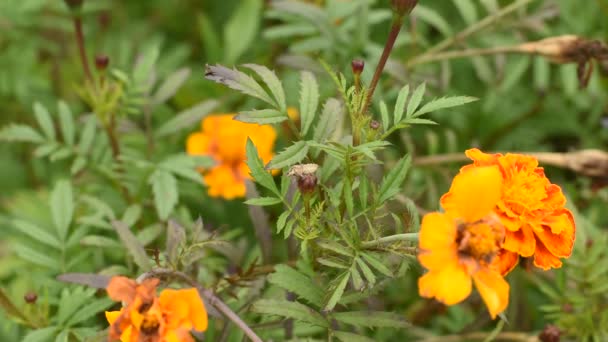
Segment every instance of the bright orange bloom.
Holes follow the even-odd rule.
[[[193,288],[180,290],[166,289],[161,292],[160,297],[156,297],[156,287],[159,283],[159,279],[146,279],[142,284],[138,284],[133,280],[123,277],[113,277],[107,288],[108,296],[115,301],[122,301],[125,306],[120,311],[106,312],[106,318],[110,324],[109,341],[134,342],[195,342],[189,333],[192,329],[203,331],[207,329],[208,321],[206,310],[197,290]]]
[[[253,141],[262,160],[266,163],[270,161],[273,156],[273,149],[277,134],[272,126],[243,123],[239,121],[233,120],[234,114],[223,114],[206,117],[202,122],[202,132],[191,133],[187,141],[187,153],[191,155],[203,155],[213,157],[218,164],[209,170],[202,170],[208,189],[209,195],[213,197],[222,197],[226,199],[232,199],[245,196],[246,191],[245,184],[245,179],[251,179],[250,171],[246,163],[246,142],[248,137]]]
[[[504,239],[505,230],[493,211],[502,193],[503,182],[499,169],[495,166],[470,169],[456,176],[453,181],[450,191],[452,195],[452,206],[448,207],[444,213],[432,213],[425,215],[422,221],[419,238],[419,246],[421,251],[418,256],[420,263],[429,271],[418,280],[420,296],[434,298],[448,305],[453,305],[462,301],[470,295],[473,282],[484,301],[492,318],[494,318],[508,306],[509,285],[502,277],[497,264],[500,247]]]
[[[538,162],[534,157],[518,154],[494,155],[486,154],[477,149],[469,149],[465,154],[475,162],[463,167],[463,171],[474,168],[492,165],[498,166],[502,174],[504,186],[502,195],[496,206],[495,211],[506,229],[506,236],[501,255],[501,272],[505,274],[512,270],[518,262],[518,255],[525,257],[534,256],[534,265],[543,269],[558,268],[563,264],[560,258],[568,258],[571,254],[575,237],[575,225],[572,213],[565,208],[566,200],[559,186],[551,183],[544,174],[543,168],[538,167]],[[451,191],[442,197],[442,206],[449,207],[453,201]]]

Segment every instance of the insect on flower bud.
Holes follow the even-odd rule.
[[[95,64],[96,68],[98,71],[102,71],[106,70],[109,64],[109,57],[106,55],[97,55],[95,58]]]
[[[397,15],[402,16],[409,14],[414,8],[417,4],[419,0],[391,0],[391,4],[393,9],[397,14]]]
[[[309,194],[315,191],[317,184],[318,180],[315,174],[319,166],[316,164],[302,164],[292,166],[290,170],[286,175],[294,177],[298,180],[297,181],[298,188],[302,194]]]
[[[359,75],[363,72],[365,64],[363,60],[356,59],[351,62],[351,64],[352,70],[354,75]]]
[[[29,304],[32,304],[36,303],[37,299],[38,298],[36,293],[34,292],[29,292],[25,294],[24,297],[25,302]]]

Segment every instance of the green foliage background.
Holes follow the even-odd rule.
[[[104,310],[117,307],[100,291],[57,281],[57,275],[72,272],[138,275],[160,254],[160,264],[196,270],[199,280],[216,292],[266,339],[284,340],[279,317],[296,318],[295,334],[312,340],[323,338],[326,324],[323,294],[336,286],[301,263],[297,272],[281,264],[271,276],[255,273],[263,256],[253,228],[263,216],[274,233],[272,258],[277,265],[289,261],[281,208],[269,205],[261,217],[240,200],[228,201],[209,198],[195,167],[211,164],[211,160],[184,155],[186,135],[199,129],[199,120],[210,113],[250,110],[261,102],[204,79],[205,65],[218,63],[229,67],[252,62],[275,70],[283,82],[288,106],[298,107],[301,69],[313,72],[321,99],[335,95],[335,85],[318,61],[319,57],[351,81],[350,62],[355,57],[367,61],[362,81],[367,85],[382,51],[392,15],[387,0],[273,2],[258,0],[191,1],[123,1],[85,0],[82,13],[88,58],[94,70],[93,55],[108,54],[112,71],[105,76],[121,85],[121,101],[114,108],[122,120],[118,130],[122,149],[120,163],[112,157],[112,148],[88,101],[69,7],[57,0],[5,0],[0,3],[0,279],[1,288],[0,337],[2,341],[80,341],[104,339]],[[475,145],[489,151],[562,152],[608,148],[608,61],[597,63],[588,87],[579,89],[575,65],[555,65],[537,56],[501,55],[460,59],[407,66],[413,58],[504,7],[523,1],[475,0],[420,0],[397,42],[371,109],[382,123],[382,101],[393,106],[405,84],[413,91],[425,82],[424,104],[441,97],[465,95],[479,98],[477,102],[427,114],[437,125],[416,125],[389,136],[390,146],[377,156],[386,164],[375,173],[377,183],[393,166],[406,171],[405,153],[414,160],[406,178],[396,183],[402,198],[388,203],[403,231],[416,231],[419,219],[416,207],[437,211],[439,198],[447,189],[458,164],[417,165],[415,158],[461,152]],[[512,289],[506,324],[491,322],[478,296],[449,309],[417,296],[416,280],[423,270],[414,262],[370,254],[359,257],[374,269],[364,277],[374,290],[350,293],[353,306],[333,318],[348,326],[336,339],[411,340],[433,341],[438,335],[453,335],[465,341],[472,332],[514,332],[534,336],[548,324],[558,325],[566,339],[600,341],[608,340],[608,256],[605,252],[608,190],[604,187],[608,174],[593,179],[562,169],[547,167],[548,177],[564,189],[577,221],[577,243],[572,258],[560,269],[542,274],[522,265],[508,277]],[[608,0],[534,0],[451,48],[486,48],[516,44],[571,33],[590,39],[608,40]],[[240,341],[242,333],[214,317],[204,340]],[[185,244],[173,260],[170,255],[169,217],[184,227]],[[298,293],[305,301],[284,305],[284,289]],[[303,296],[289,278],[312,283]],[[127,237],[112,227],[112,221],[120,220],[130,229]],[[25,303],[22,297],[30,291],[39,295],[35,305]],[[143,254],[132,253],[131,237],[145,247]],[[276,151],[291,145],[290,138],[282,134]],[[363,313],[367,310],[382,311],[375,323]],[[285,198],[288,182],[284,176],[279,190]],[[273,195],[265,185],[259,189],[263,196]],[[334,252],[342,247],[325,246]]]

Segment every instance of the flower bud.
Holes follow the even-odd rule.
[[[363,72],[365,64],[363,60],[356,59],[351,62],[351,64],[352,70],[354,75],[359,75]]]
[[[32,304],[36,303],[37,299],[38,298],[36,293],[31,291],[24,295],[24,299],[26,303],[31,304]]]
[[[371,120],[370,124],[370,128],[374,130],[378,130],[381,126],[381,125],[378,121],[374,120]]]
[[[64,0],[64,1],[70,9],[75,10],[79,9],[81,8],[84,1],[85,0]]]
[[[538,339],[542,342],[559,342],[560,340],[560,336],[561,332],[560,332],[559,328],[553,325],[547,325],[544,329],[540,334]]]
[[[97,55],[95,58],[95,64],[96,68],[98,71],[102,71],[106,70],[109,64],[109,57],[106,55]]]
[[[297,181],[298,188],[302,194],[309,194],[315,191],[317,186],[318,180],[315,174],[318,168],[318,164],[303,164],[301,165],[294,165],[287,174],[289,176],[295,177]]]
[[[418,3],[418,0],[391,0],[391,5],[396,14],[400,16],[404,16],[410,13]]]

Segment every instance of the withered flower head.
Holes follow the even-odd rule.
[[[292,166],[290,170],[287,174],[289,176],[295,177],[297,181],[298,188],[302,194],[309,194],[313,192],[316,188],[318,180],[315,174],[319,166],[316,164],[301,164]]]

